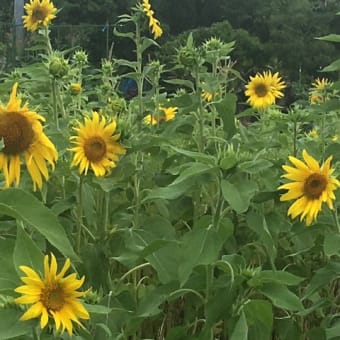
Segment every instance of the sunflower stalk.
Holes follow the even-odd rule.
[[[195,70],[196,92],[198,100],[198,136],[198,151],[203,153],[204,149],[204,111],[201,94],[201,84],[199,71],[199,67],[198,64],[195,68]]]
[[[213,225],[218,231],[218,228],[222,213],[224,206],[224,200],[220,187],[220,180],[218,180],[219,185],[216,187],[220,188],[218,190],[217,204],[215,203],[212,207],[214,213],[213,214]]]
[[[57,81],[56,87],[56,91],[58,103],[62,114],[62,117],[67,119],[68,117],[68,115],[65,109],[63,98],[63,95],[62,97],[59,84]]]
[[[335,224],[336,225],[338,234],[340,234],[340,225],[337,211],[337,207],[334,207],[333,211],[332,209],[331,211]]]
[[[326,111],[324,111],[322,112],[321,123],[321,150],[322,160],[326,159],[325,158],[325,154],[326,144],[325,136],[326,132],[325,127],[326,115]]]
[[[136,29],[135,41],[136,47],[136,52],[137,70],[136,68],[137,74],[137,89],[139,116],[140,118],[143,114],[144,109],[143,106],[143,87],[144,77],[142,72],[143,70],[142,49],[141,29],[138,21],[135,25]],[[138,120],[139,123],[142,120]]]
[[[53,76],[52,81],[52,99],[53,115],[57,130],[58,128],[59,130],[59,120],[57,106],[57,93],[56,86],[57,88],[56,80]]]
[[[141,182],[140,175],[141,171],[140,167],[142,163],[142,158],[140,163],[138,158],[143,157],[140,151],[138,151],[135,156],[135,168],[136,170],[133,178],[134,186],[134,196],[135,200],[134,213],[134,228],[138,228],[139,224],[141,203],[141,193],[140,186]]]
[[[104,195],[104,201],[105,203],[104,208],[104,212],[103,227],[102,233],[104,237],[105,237],[109,228],[109,219],[110,201],[110,192],[105,192]]]
[[[38,332],[36,327],[33,327],[32,332],[33,340],[40,340],[40,334]]]
[[[80,175],[79,178],[78,192],[77,209],[77,217],[76,224],[77,228],[76,241],[76,251],[79,255],[81,247],[81,239],[83,220],[83,182],[84,180],[82,175]]]
[[[44,30],[43,28],[42,33],[46,39],[46,46],[48,54],[49,55],[51,55],[53,51],[49,35],[49,31],[50,32],[47,26],[44,26]]]
[[[298,128],[298,124],[296,119],[294,119],[293,124],[293,156],[296,157],[297,153],[297,144]]]

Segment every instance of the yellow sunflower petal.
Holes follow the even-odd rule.
[[[38,317],[39,316],[41,315],[44,309],[44,308],[41,302],[39,301],[32,306],[21,316],[20,320],[24,320],[23,321]]]

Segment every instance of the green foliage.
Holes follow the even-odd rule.
[[[317,220],[307,229],[303,220],[287,216],[288,204],[280,201],[284,190],[277,189],[284,182],[282,167],[290,155],[300,159],[304,148],[319,161],[332,155],[332,176],[339,176],[339,92],[337,83],[321,97],[322,103],[310,105],[305,101],[283,112],[278,105],[262,111],[249,109],[237,115],[244,81],[237,68],[246,73],[268,64],[287,71],[286,76],[296,67],[296,59],[302,62],[303,54],[297,47],[305,48],[315,53],[320,42],[315,40],[315,45],[307,41],[315,32],[308,32],[307,21],[314,18],[316,7],[310,8],[308,1],[229,1],[230,15],[233,15],[233,27],[240,27],[246,22],[250,33],[241,28],[233,29],[228,20],[180,35],[162,45],[150,38],[145,14],[140,7],[134,7],[129,15],[121,15],[114,30],[115,38],[130,41],[132,57],[110,56],[96,70],[89,64],[85,50],[66,50],[57,55],[63,58],[62,74],[49,73],[50,62],[57,53],[51,51],[49,32],[42,30],[31,49],[35,51],[35,62],[3,74],[0,89],[1,102],[6,104],[12,83],[18,81],[20,98],[47,120],[43,130],[58,148],[59,159],[54,171],[51,168],[41,191],[33,192],[26,165],[29,159],[22,160],[19,188],[7,188],[0,191],[0,339],[68,339],[67,335],[56,333],[53,320],[41,331],[38,320],[18,320],[27,307],[15,304],[23,264],[43,275],[43,254],[54,253],[61,264],[67,258],[72,260],[72,271],[85,277],[84,290],[88,290],[81,301],[90,314],[90,320],[80,320],[85,328],[74,325],[75,339],[231,339],[270,340],[271,339],[337,339],[339,332],[339,193],[336,190],[332,212],[324,201]],[[93,109],[117,125],[115,138],[127,150],[125,155],[116,156],[114,168],[105,164],[105,176],[96,177],[90,166],[86,174],[71,165],[73,155],[69,139],[79,131],[77,122],[82,122]],[[119,12],[123,2],[104,2],[102,7],[90,0],[87,4],[65,4],[65,11],[79,11],[82,17],[99,12],[108,19],[106,14]],[[206,12],[206,22],[210,22],[210,5],[222,10],[226,3],[203,1],[182,4],[201,16]],[[125,80],[132,79],[133,94],[124,90]],[[339,41],[335,34],[321,38],[325,43]],[[178,12],[173,3],[157,3],[160,10],[169,6]],[[285,5],[292,21],[290,24],[282,13]],[[80,84],[78,93],[70,91],[72,83]],[[252,124],[245,124],[243,119],[253,116]],[[1,172],[2,185],[9,173]],[[253,12],[251,16],[245,9],[246,3]]]

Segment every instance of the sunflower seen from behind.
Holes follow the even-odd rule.
[[[281,196],[280,201],[286,201],[295,200],[288,210],[288,216],[291,216],[293,219],[300,215],[300,220],[305,220],[307,226],[311,225],[314,220],[316,220],[319,213],[322,209],[322,204],[326,203],[328,207],[332,210],[335,197],[334,191],[340,186],[340,182],[332,175],[334,171],[331,167],[331,163],[332,157],[330,157],[320,166],[318,162],[304,149],[302,153],[304,161],[292,156],[289,157],[290,162],[295,166],[283,165],[286,174],[281,176],[291,181],[280,186],[278,189],[284,189],[289,191]]]
[[[20,183],[22,159],[26,165],[27,170],[33,182],[33,186],[34,192],[38,186],[40,190],[43,185],[43,179],[49,180],[49,172],[47,162],[54,169],[55,163],[58,157],[57,151],[54,145],[44,133],[41,122],[45,121],[44,117],[29,109],[27,103],[21,107],[21,99],[17,98],[17,93],[18,83],[14,83],[7,106],[0,104],[0,139],[4,141],[4,146],[0,153],[0,170],[4,173],[5,187],[10,187],[14,182],[17,187]]]
[[[26,276],[20,278],[26,284],[16,288],[14,291],[23,295],[15,299],[16,304],[33,305],[20,317],[22,321],[28,320],[36,318],[40,318],[40,325],[41,329],[46,327],[50,318],[54,320],[56,330],[62,333],[66,330],[71,337],[73,333],[73,322],[82,327],[79,319],[89,319],[89,314],[83,305],[78,299],[86,294],[77,290],[83,285],[85,278],[77,279],[77,275],[74,273],[65,276],[71,264],[69,259],[66,260],[60,272],[57,275],[57,261],[54,254],[44,256],[44,273],[43,277],[33,269],[27,266],[20,266],[20,270],[25,273]]]
[[[266,109],[271,105],[275,104],[277,98],[283,98],[283,93],[282,91],[286,86],[284,82],[279,75],[279,73],[272,74],[271,71],[266,71],[262,73],[264,74],[257,73],[254,77],[250,76],[250,80],[246,86],[245,94],[248,98],[246,102],[256,109]]]
[[[27,14],[22,17],[25,28],[29,31],[35,32],[40,26],[48,26],[52,20],[56,18],[56,14],[57,10],[53,4],[50,0],[30,0],[24,7]]]
[[[69,150],[74,153],[71,166],[78,166],[78,170],[80,174],[84,173],[86,175],[89,169],[91,169],[97,177],[103,176],[112,168],[116,167],[116,163],[119,159],[119,155],[124,155],[126,151],[123,146],[117,142],[120,137],[120,134],[114,134],[116,127],[116,121],[113,120],[107,124],[105,117],[94,111],[92,114],[92,118],[88,117],[84,117],[84,123],[78,123],[78,127],[73,128],[77,133],[77,135],[71,137],[71,142],[75,145]]]

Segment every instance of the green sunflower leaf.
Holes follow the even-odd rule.
[[[79,260],[78,256],[75,253],[63,227],[58,221],[56,215],[34,196],[20,189],[11,188],[1,191],[0,192],[0,215],[6,215],[22,221],[26,224],[29,225],[44,236],[49,242],[61,252],[64,256],[69,257],[73,260]]]

